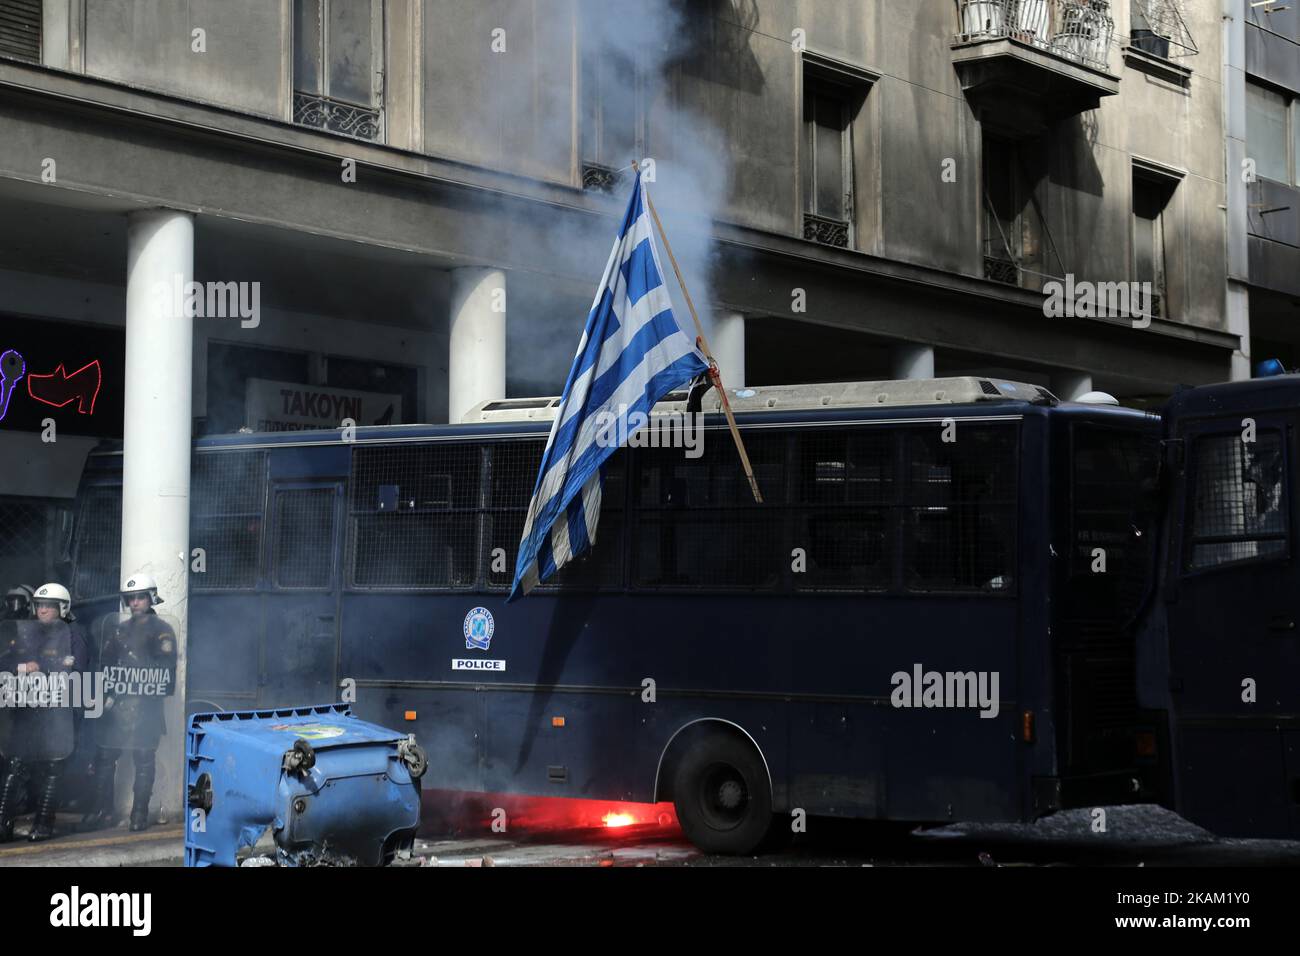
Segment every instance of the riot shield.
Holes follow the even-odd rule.
[[[101,746],[119,749],[153,749],[165,731],[164,700],[175,692],[176,672],[175,626],[161,615],[153,614],[137,621],[128,612],[101,618],[102,639],[98,666],[104,677],[105,711],[96,728],[97,739]]]
[[[63,760],[73,752],[75,744],[73,685],[65,671],[73,661],[70,628],[62,620],[46,626],[36,621],[15,621],[15,635],[1,649],[6,664],[12,664],[13,669],[4,673],[0,695],[0,748],[7,758],[34,761]]]

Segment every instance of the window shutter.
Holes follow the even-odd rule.
[[[42,9],[41,0],[0,0],[0,57],[8,57],[36,63],[40,61]]]

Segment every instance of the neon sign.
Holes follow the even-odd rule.
[[[17,382],[26,375],[28,395],[36,401],[59,409],[77,401],[77,413],[91,416],[102,385],[102,369],[99,360],[93,360],[69,375],[61,362],[51,374],[27,374],[27,367],[23,356],[12,348],[0,355],[0,422],[6,417]]]
[[[102,371],[98,360],[93,360],[69,376],[61,362],[54,372],[46,375],[28,374],[28,394],[35,400],[54,407],[64,407],[74,400],[78,402],[77,410],[79,414],[88,415],[93,414],[94,405],[102,384]]]
[[[23,378],[26,368],[25,362],[21,354],[13,350],[7,350],[0,357],[0,422],[4,419],[7,414],[14,389],[19,379]]]

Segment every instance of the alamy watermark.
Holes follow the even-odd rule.
[[[242,328],[257,328],[260,324],[260,281],[203,282],[185,281],[183,274],[175,273],[170,282],[161,281],[154,284],[152,294],[159,309],[172,318],[238,318]]]
[[[981,718],[997,718],[999,711],[999,671],[940,672],[936,671],[925,671],[922,664],[915,663],[911,672],[899,671],[890,676],[893,687],[890,703],[897,708],[979,708]]]
[[[1152,282],[1106,282],[1076,281],[1073,273],[1067,273],[1064,283],[1053,279],[1043,285],[1044,298],[1043,311],[1046,317],[1095,318],[1109,317],[1129,319],[1134,328],[1145,328],[1150,325],[1153,311],[1154,292]]]
[[[632,447],[665,448],[683,448],[687,458],[694,459],[702,457],[704,434],[703,415],[698,413],[669,412],[650,415],[640,410],[629,411],[627,404],[619,404],[617,411],[602,410],[594,416],[597,428],[595,441],[598,446],[604,448]]]

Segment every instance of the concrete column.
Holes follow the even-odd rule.
[[[714,318],[709,343],[718,365],[724,386],[728,389],[742,388],[745,382],[745,314],[737,312],[716,312]]]
[[[1066,401],[1072,401],[1093,390],[1092,376],[1088,373],[1066,370],[1055,373],[1052,379],[1052,390],[1059,400]]]
[[[896,345],[891,352],[891,378],[895,380],[934,378],[934,349],[930,346],[908,343]]]
[[[459,423],[466,412],[481,401],[505,398],[506,370],[506,273],[501,269],[464,267],[452,271],[448,374],[448,418],[450,423]]]
[[[175,313],[175,296],[166,293],[193,280],[194,225],[191,214],[167,210],[149,210],[129,214],[127,233],[127,254],[122,543],[121,559],[123,576],[143,571],[155,577],[165,604],[159,609],[176,630],[178,659],[176,694],[166,700],[167,733],[157,751],[157,774],[151,806],[160,806],[167,820],[181,820],[184,755],[184,701],[188,596],[193,319]],[[129,787],[131,774],[119,770],[119,782]]]

